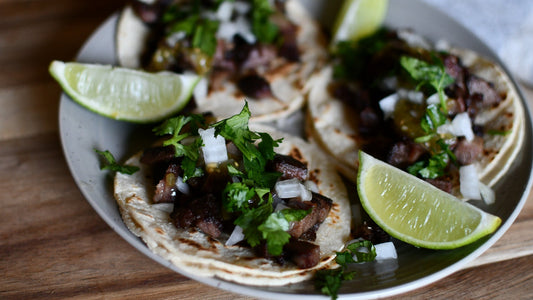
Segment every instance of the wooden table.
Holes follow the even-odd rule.
[[[150,260],[128,244],[106,225],[85,200],[72,179],[62,153],[58,132],[58,108],[60,89],[48,74],[47,68],[52,59],[72,60],[79,48],[92,31],[111,14],[122,6],[125,1],[15,0],[0,0],[0,235],[0,298],[125,298],[236,299],[244,297],[203,285],[173,272]],[[525,207],[508,232],[489,250],[473,262],[471,266],[433,284],[397,297],[454,299],[462,298],[477,299],[493,298],[522,299],[533,298],[533,203],[531,194]],[[533,90],[525,90],[529,103],[533,103]]]

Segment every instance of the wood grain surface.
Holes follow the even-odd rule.
[[[124,5],[125,1],[15,0],[0,0],[0,260],[0,299],[67,298],[100,299],[246,299],[249,298],[200,284],[165,268],[149,259],[128,244],[106,225],[86,201],[72,179],[61,150],[57,124],[60,89],[47,73],[48,64],[55,59],[70,61],[92,31],[111,14]],[[533,297],[533,202],[531,194],[525,207],[507,233],[491,248],[467,268],[426,287],[392,298],[435,299],[529,299]],[[530,106],[533,102],[533,90],[524,88]]]

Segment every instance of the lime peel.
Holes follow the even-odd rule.
[[[387,12],[388,4],[388,0],[344,0],[334,25],[332,36],[332,44],[341,41],[356,41],[375,32],[382,24]]]
[[[169,72],[150,73],[138,70],[116,67],[110,65],[88,64],[72,62],[53,61],[49,67],[49,72],[61,86],[64,92],[70,96],[73,100],[88,109],[101,115],[115,119],[141,123],[146,123],[160,121],[183,109],[190,99],[195,86],[200,81],[201,77],[194,74],[177,74]]]
[[[376,159],[360,150],[359,155],[360,164],[357,181],[358,191],[362,206],[372,219],[384,230],[392,236],[400,240],[418,247],[434,249],[454,249],[471,243],[486,235],[493,233],[501,223],[501,219],[455,197],[412,175]]]

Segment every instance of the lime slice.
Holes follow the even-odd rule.
[[[357,182],[358,192],[362,205],[371,218],[383,229],[395,238],[418,247],[434,249],[451,249],[463,246],[495,231],[501,222],[500,218],[485,212],[470,204],[462,201],[451,195],[416,177],[372,157],[364,152],[359,153],[360,164]]]
[[[142,123],[159,121],[181,110],[191,98],[192,92],[200,77],[196,75],[184,75],[167,72],[151,73],[106,65],[86,64],[69,62],[53,61],[49,68],[49,72],[59,83],[67,94],[75,101],[92,111],[110,118]]]
[[[385,17],[388,5],[388,0],[344,0],[334,25],[332,35],[332,42],[335,43],[339,41],[356,41],[375,32],[381,25]]]

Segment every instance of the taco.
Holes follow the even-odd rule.
[[[341,179],[319,149],[297,137],[290,136],[266,126],[248,124],[249,112],[246,105],[241,113],[206,128],[198,116],[176,117],[168,120],[154,131],[160,134],[170,134],[170,138],[130,158],[125,164],[140,167],[139,171],[131,175],[116,173],[114,194],[124,221],[130,231],[141,238],[151,250],[184,271],[201,276],[212,276],[244,284],[257,285],[283,285],[309,279],[316,270],[335,266],[333,259],[349,239],[351,218],[347,192]]]
[[[308,135],[335,159],[339,168],[348,178],[355,180],[358,163],[357,152],[361,150],[424,179],[446,191],[462,198],[481,199],[486,188],[495,184],[500,177],[506,173],[518,151],[524,138],[524,109],[511,80],[498,65],[469,50],[453,48],[445,43],[438,43],[438,47],[410,31],[383,29],[357,43],[342,42],[338,45],[335,61],[308,82],[312,87],[309,94],[306,126]],[[463,189],[470,185],[461,181],[461,170],[467,170],[479,179],[480,192],[469,193]]]
[[[327,59],[325,39],[317,22],[310,17],[304,7],[297,0],[277,1],[260,0],[214,1],[156,1],[152,5],[137,1],[125,8],[120,17],[117,29],[117,53],[119,64],[125,67],[140,68],[151,71],[193,72],[204,76],[205,80],[198,85],[194,94],[194,113],[210,112],[219,119],[226,118],[239,112],[244,103],[244,98],[248,100],[253,119],[257,121],[271,121],[288,115],[300,109],[305,102],[304,91],[305,82]]]

